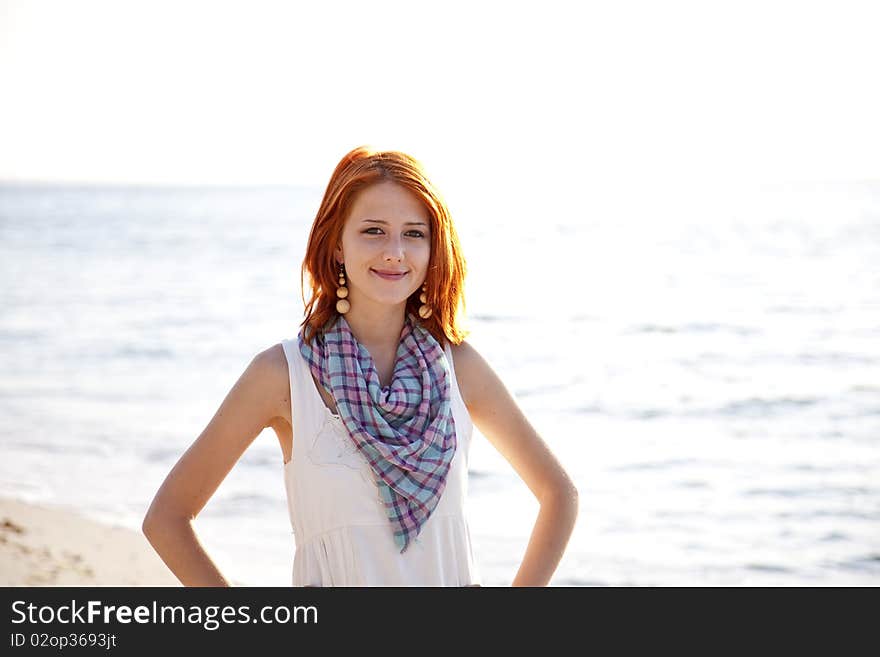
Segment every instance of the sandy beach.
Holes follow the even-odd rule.
[[[0,585],[7,586],[181,586],[178,581],[154,551],[142,534],[128,529],[103,525],[64,508],[33,505],[10,499],[0,499]]]

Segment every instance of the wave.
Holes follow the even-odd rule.
[[[749,397],[730,401],[716,406],[700,408],[690,408],[683,406],[629,408],[598,404],[585,404],[563,410],[578,415],[597,415],[634,420],[652,420],[672,417],[693,418],[711,418],[715,417],[732,418],[765,418],[782,416],[803,411],[829,401],[826,397],[779,397],[775,398]],[[875,415],[880,411],[872,408],[859,412],[856,417]]]
[[[616,472],[641,471],[646,470],[657,470],[672,467],[691,466],[700,462],[695,459],[665,459],[665,460],[638,462],[612,468],[611,471]]]
[[[751,397],[729,403],[710,413],[714,414],[740,416],[764,417],[794,410],[799,410],[816,405],[822,402],[822,398],[806,397],[783,397],[773,398]]]
[[[284,505],[284,501],[278,497],[252,493],[234,493],[229,495],[212,498],[209,504],[200,515],[211,517],[227,518],[232,515],[244,515],[253,516],[257,511]]]
[[[872,489],[860,486],[832,486],[824,485],[819,487],[781,488],[755,488],[747,489],[742,493],[747,496],[758,496],[781,497],[787,498],[796,497],[831,497],[841,495],[868,495],[874,493]],[[833,511],[828,515],[846,515],[849,511]]]
[[[857,556],[846,560],[834,563],[829,565],[848,570],[852,570],[860,572],[869,572],[873,573],[880,572],[880,553],[874,552]]]
[[[151,347],[139,345],[125,345],[115,349],[108,354],[108,358],[123,358],[166,359],[173,359],[176,354],[170,347]]]
[[[741,336],[755,335],[762,332],[758,329],[745,326],[711,322],[692,322],[679,325],[639,324],[624,332],[628,334],[646,334],[657,333],[666,334],[709,333],[730,333]]]
[[[795,570],[787,566],[776,564],[754,563],[749,563],[744,566],[746,570],[771,573],[794,573]]]

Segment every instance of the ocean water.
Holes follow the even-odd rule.
[[[467,304],[471,340],[500,374],[532,422],[576,481],[582,497],[579,522],[552,583],[558,585],[872,585],[880,584],[880,183],[782,185],[736,189],[695,202],[686,188],[665,198],[643,199],[636,189],[619,203],[575,204],[563,211],[459,198],[453,208],[468,261]],[[172,466],[209,420],[253,355],[297,332],[302,313],[299,268],[322,188],[187,188],[2,185],[0,190],[0,494],[38,502],[71,506],[97,519],[138,529],[151,498]],[[200,538],[223,572],[244,585],[289,585],[294,546],[284,496],[281,450],[269,429],[256,439],[195,521]],[[526,486],[486,438],[476,432],[471,454],[469,516],[476,557],[485,585],[509,585],[527,544],[538,507]]]

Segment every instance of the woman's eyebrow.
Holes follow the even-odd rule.
[[[378,224],[388,225],[388,221],[373,219],[364,219],[363,222],[377,223]],[[405,222],[404,226],[405,225],[414,225],[427,226],[427,224],[423,222]]]

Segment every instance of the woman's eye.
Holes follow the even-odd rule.
[[[377,227],[370,227],[363,231],[364,234],[377,235],[383,234],[381,228]],[[425,236],[424,232],[417,230],[411,230],[407,231],[406,235],[417,238],[424,238]]]

